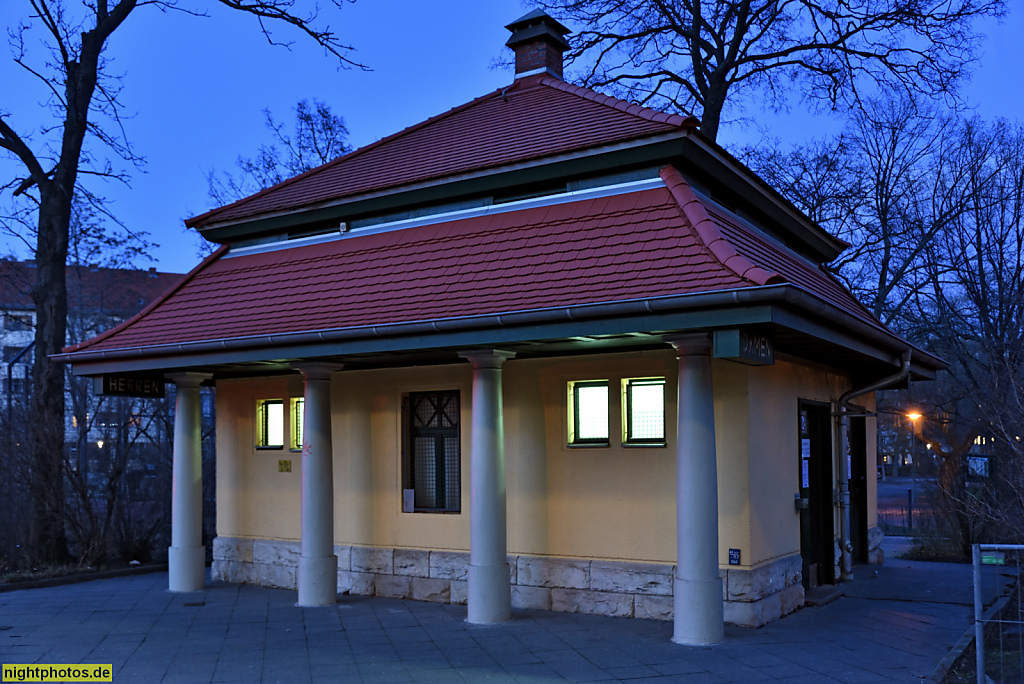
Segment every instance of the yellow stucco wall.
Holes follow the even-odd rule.
[[[675,561],[675,448],[676,358],[670,350],[506,362],[504,371],[505,443],[510,553],[667,562]],[[336,542],[342,544],[469,550],[469,470],[472,372],[468,363],[445,366],[337,373],[332,383]],[[728,548],[740,548],[744,566],[799,551],[799,526],[791,498],[797,487],[797,399],[828,400],[847,388],[841,375],[781,357],[773,367],[749,367],[727,361],[713,361],[720,518],[720,563],[726,564]],[[301,453],[255,449],[257,400],[302,396],[302,382],[297,375],[266,379],[219,381],[217,388],[218,535],[298,540],[300,534]],[[401,397],[413,391],[460,390],[462,402],[462,514],[401,513]],[[666,376],[667,445],[663,447],[623,447],[619,438],[622,418],[619,391],[611,391],[610,447],[574,448],[567,446],[567,383],[574,380],[607,379],[615,389],[622,378]],[[292,473],[278,473],[279,459],[292,460]],[[869,421],[869,463],[874,464],[873,427]],[[874,479],[869,477],[869,507],[874,508]]]

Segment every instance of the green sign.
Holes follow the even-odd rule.
[[[1005,557],[1003,552],[995,551],[983,551],[981,559],[982,564],[989,565],[1005,565]]]
[[[161,398],[165,396],[165,378],[160,374],[116,374],[102,376],[95,378],[94,391],[98,394],[105,396],[117,396],[155,398]]]
[[[714,335],[714,357],[730,360],[749,365],[774,365],[774,344],[772,338],[766,333],[743,329],[715,330]]]

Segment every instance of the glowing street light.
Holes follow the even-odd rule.
[[[911,437],[911,450],[912,480],[912,486],[908,511],[908,526],[912,528],[912,511],[916,498],[916,451],[914,437],[914,433],[916,426],[918,420],[922,418],[922,414],[916,411],[909,411],[905,416],[912,422]]]

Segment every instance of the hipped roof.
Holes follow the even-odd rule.
[[[527,77],[343,156],[338,159],[241,200],[187,220],[186,225],[198,228],[313,208],[355,196],[558,155],[684,130],[685,117],[660,112],[585,89],[548,76]]]
[[[267,340],[421,322],[434,322],[722,291],[733,291],[785,284],[804,290],[879,333],[893,337],[847,291],[816,266],[795,255],[694,191],[674,167],[666,167],[661,174],[663,182],[642,190],[387,231],[357,234],[317,244],[233,257],[223,249],[190,274],[174,291],[139,315],[103,335],[65,350],[67,360],[187,352],[191,346],[236,348],[265,345]]]

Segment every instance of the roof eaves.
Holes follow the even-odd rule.
[[[324,345],[323,355],[346,353],[340,346],[361,341],[412,338],[419,340],[418,345],[435,346],[432,335],[456,335],[475,331],[624,317],[666,314],[748,305],[775,304],[791,306],[825,320],[870,341],[884,355],[875,357],[899,367],[902,353],[913,348],[919,361],[934,371],[945,366],[943,360],[917,348],[883,327],[874,326],[840,309],[802,288],[788,284],[756,286],[709,292],[491,314],[443,319],[244,337],[99,350],[67,350],[52,358],[84,367],[84,374],[89,374],[89,365],[149,358],[174,358],[176,363],[187,363],[184,358],[216,353],[221,359],[227,354],[266,350],[270,358],[279,358],[284,348]]]

